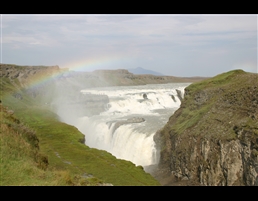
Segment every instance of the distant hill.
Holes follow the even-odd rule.
[[[153,71],[149,70],[139,67],[132,69],[127,69],[130,73],[137,74],[149,74],[153,75],[162,76],[163,74]]]

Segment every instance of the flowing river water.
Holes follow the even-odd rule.
[[[97,115],[80,117],[75,121],[74,126],[78,128],[85,136],[85,144],[90,147],[108,151],[117,158],[131,161],[136,165],[147,166],[157,164],[159,161],[159,150],[157,150],[153,139],[154,134],[166,124],[170,116],[179,108],[181,103],[176,90],[179,90],[184,96],[184,88],[191,83],[170,83],[168,84],[153,84],[133,86],[121,86],[111,87],[93,88],[82,90],[81,93],[86,96],[89,94],[102,95],[107,95],[109,99],[109,102],[106,106],[105,111]]]

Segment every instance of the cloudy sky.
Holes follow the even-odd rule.
[[[234,69],[242,69],[249,72],[258,72],[257,65],[257,15],[196,15],[187,15],[137,14],[118,15],[114,14],[108,15],[62,15],[1,15],[1,63],[24,65],[57,65],[61,68],[67,68],[78,71],[91,71],[97,69],[124,69],[140,67],[167,75],[182,76],[213,76]]]

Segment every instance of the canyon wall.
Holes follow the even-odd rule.
[[[258,185],[258,81],[258,74],[248,73],[241,70],[236,70],[221,74],[206,80],[192,84],[185,89],[185,95],[180,107],[170,118],[168,122],[154,137],[157,146],[161,151],[160,162],[157,171],[153,174],[159,179],[163,185],[206,185],[210,186],[229,185]]]

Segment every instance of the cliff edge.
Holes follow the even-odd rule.
[[[258,185],[258,74],[248,73],[241,70],[236,70],[221,74],[209,79],[191,84],[185,90],[185,95],[180,107],[170,118],[166,125],[159,131],[155,134],[154,139],[161,152],[160,160],[157,171],[153,175],[164,185],[209,185],[207,186],[232,185]]]

